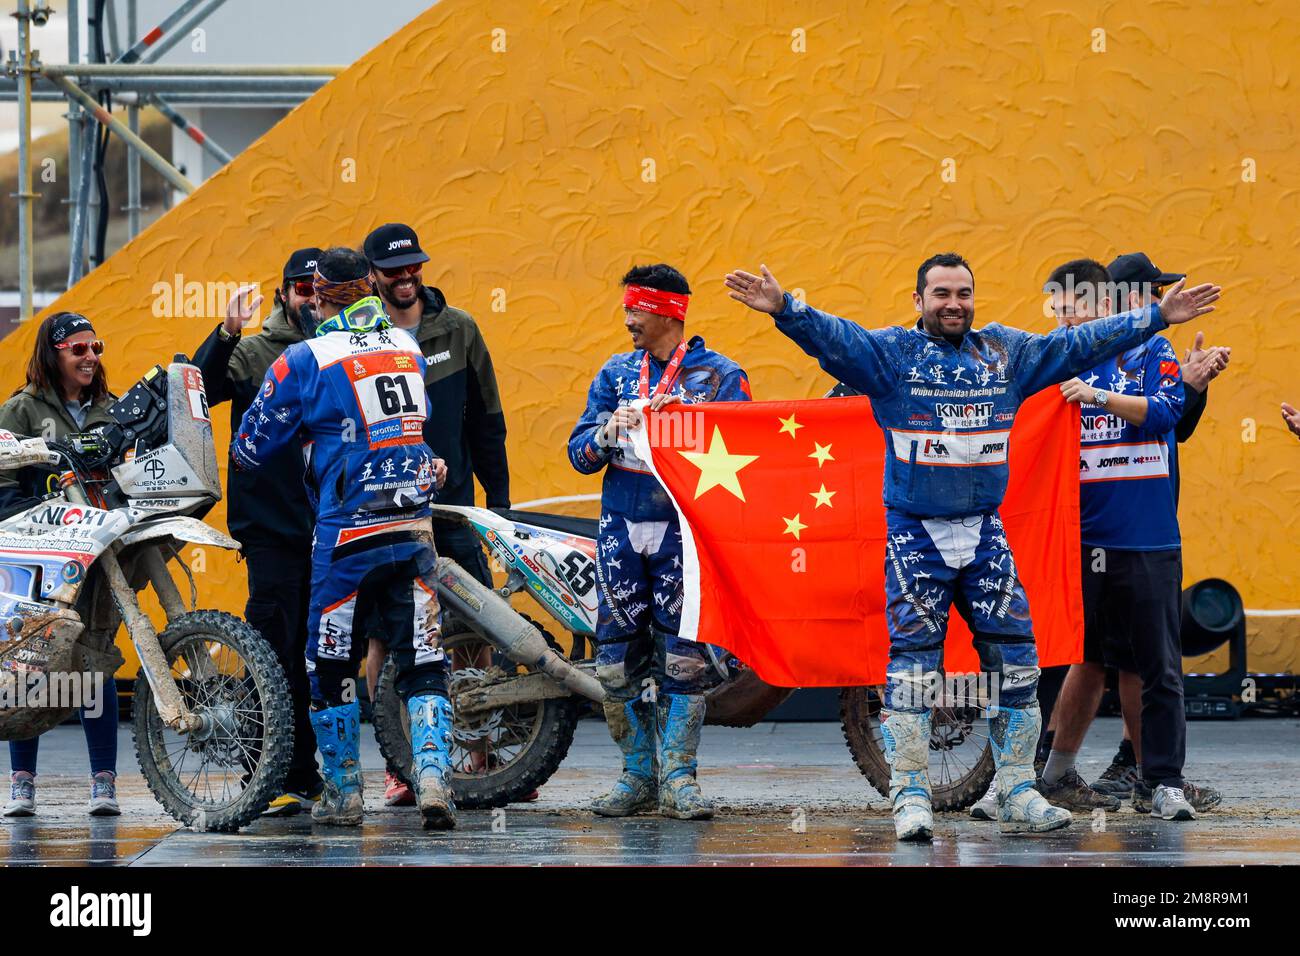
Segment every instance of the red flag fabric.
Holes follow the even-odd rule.
[[[633,435],[639,451],[672,497],[682,524],[684,595],[681,635],[727,648],[771,685],[792,687],[884,684],[888,652],[884,592],[885,516],[882,498],[884,440],[866,397],[798,401],[673,405],[647,415],[646,428]],[[1051,388],[1032,397],[1020,408],[1011,433],[1008,487],[1001,514],[1030,603],[1040,661],[1044,667],[1080,661],[1083,625],[1079,524],[1079,410]],[[944,666],[948,673],[975,673],[979,669],[969,630],[956,612],[950,615]]]

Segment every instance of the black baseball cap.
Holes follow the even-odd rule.
[[[398,223],[388,223],[374,229],[366,238],[363,245],[364,254],[372,266],[382,268],[394,268],[429,261],[429,257],[421,249],[417,235],[411,227]]]
[[[1185,274],[1165,273],[1155,266],[1144,252],[1136,252],[1119,256],[1107,266],[1107,271],[1112,282],[1131,284],[1136,283],[1148,283],[1154,286],[1163,286],[1170,285],[1185,277]]]
[[[316,271],[318,258],[322,255],[322,250],[315,247],[310,247],[294,251],[285,264],[282,276],[282,282],[305,278],[311,278]]]

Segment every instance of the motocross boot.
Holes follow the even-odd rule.
[[[680,819],[710,819],[714,811],[712,803],[702,794],[697,781],[697,752],[705,716],[706,703],[703,695],[661,694],[656,701],[659,758],[658,801],[660,814]]]
[[[418,805],[425,829],[448,830],[455,828],[455,807],[451,786],[452,771],[450,754],[453,718],[451,704],[447,698],[430,694],[409,697],[407,702],[413,754],[412,778]]]
[[[652,705],[637,697],[626,701],[607,699],[604,703],[604,710],[609,731],[623,753],[623,773],[612,789],[592,802],[591,810],[598,815],[614,817],[629,816],[655,807],[657,802],[656,778],[653,765],[654,741],[650,710]]]
[[[907,842],[930,842],[933,832],[933,818],[931,792],[928,776],[928,758],[931,733],[931,717],[929,711],[921,713],[891,712],[881,724],[887,759],[890,766],[890,797],[897,840]]]
[[[362,823],[363,809],[362,780],[359,755],[360,744],[359,702],[354,702],[312,712],[310,718],[322,758],[323,794],[311,810],[312,820],[323,824],[339,826],[358,826]]]
[[[995,765],[999,812],[999,829],[1003,832],[1044,832],[1068,826],[1073,818],[1069,810],[1054,806],[1035,789],[1034,752],[1041,725],[1041,713],[1037,701],[1024,708],[1001,707],[989,718],[990,736]]]

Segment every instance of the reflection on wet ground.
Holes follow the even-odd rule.
[[[938,819],[935,841],[930,847],[897,844],[888,818],[804,817],[802,833],[789,815],[745,815],[692,823],[644,816],[627,820],[601,820],[529,810],[494,815],[489,811],[462,813],[460,828],[450,833],[425,833],[413,811],[380,811],[370,814],[361,830],[323,830],[304,815],[285,820],[263,820],[235,836],[133,824],[120,818],[81,824],[23,821],[5,826],[0,858],[7,864],[76,865],[96,864],[241,866],[278,865],[660,865],[1047,865],[1172,866],[1300,863],[1300,826],[1259,828],[1167,823],[1124,813],[1111,815],[1105,832],[1094,832],[1084,819],[1067,830],[1040,836],[1002,836],[992,827],[949,814]]]
[[[713,822],[689,822],[650,817],[614,820],[594,818],[580,809],[612,780],[618,757],[601,724],[583,722],[569,757],[535,802],[496,811],[461,811],[459,828],[451,833],[425,833],[414,810],[381,807],[382,766],[371,742],[363,752],[369,812],[361,830],[314,828],[308,816],[260,820],[237,835],[181,831],[156,803],[133,766],[118,778],[123,817],[90,819],[86,813],[85,746],[79,728],[63,727],[47,735],[42,745],[37,817],[0,824],[0,864],[73,865],[516,865],[776,865],[967,866],[971,865],[1160,866],[1300,863],[1300,805],[1296,721],[1191,725],[1197,777],[1224,790],[1224,807],[1189,824],[1166,823],[1125,809],[1094,820],[1078,814],[1072,827],[1052,834],[1001,836],[993,824],[971,821],[963,814],[940,814],[933,846],[897,845],[885,802],[855,771],[833,724],[766,725],[748,730],[708,729],[701,755],[703,787],[723,805]],[[1086,775],[1096,775],[1109,755],[1104,745],[1118,733],[1118,721],[1099,721],[1098,745],[1081,760]]]

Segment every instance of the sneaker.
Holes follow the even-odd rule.
[[[10,800],[3,810],[3,816],[8,817],[28,817],[35,814],[35,788],[34,775],[24,770],[11,774],[11,795]]]
[[[1091,788],[1080,776],[1075,768],[1071,768],[1054,784],[1049,784],[1044,780],[1038,781],[1036,788],[1052,805],[1074,811],[1090,812],[1095,809],[1118,810],[1122,802],[1116,797],[1099,793]]]
[[[1189,821],[1195,819],[1195,812],[1188,800],[1182,788],[1159,785],[1155,789],[1151,804],[1151,811],[1153,815],[1168,821]]]
[[[88,808],[91,815],[98,816],[116,816],[121,814],[119,805],[116,799],[115,784],[115,774],[109,771],[101,771],[92,775],[92,784]]]
[[[998,816],[997,787],[995,775],[984,795],[970,808],[969,814],[972,819],[990,821],[996,821]]]
[[[1199,786],[1186,780],[1182,789],[1184,797],[1194,811],[1198,813],[1207,811],[1219,805],[1222,800],[1222,794],[1213,788]],[[1135,812],[1146,814],[1152,811],[1153,795],[1151,788],[1139,779],[1135,785],[1132,805]]]
[[[1140,773],[1136,766],[1118,763],[1113,761],[1096,781],[1091,784],[1092,789],[1099,793],[1117,797],[1122,800],[1132,796],[1135,784],[1140,780]]]
[[[286,817],[295,815],[301,812],[309,812],[314,804],[320,800],[324,785],[319,784],[311,790],[287,790],[272,801],[262,815],[266,817]]]
[[[386,806],[394,807],[399,806],[414,806],[416,802],[415,795],[411,787],[390,771],[386,771],[385,778],[385,796],[384,801]]]

